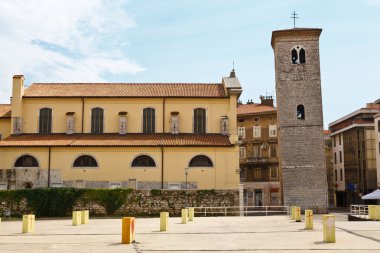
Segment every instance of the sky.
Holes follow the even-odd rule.
[[[294,10],[299,14],[296,27],[323,29],[320,39],[320,49],[324,123],[326,127],[331,122],[362,107],[366,104],[380,98],[380,0],[266,0],[64,0],[0,0],[0,103],[9,103],[13,74],[24,74],[26,86],[36,82],[220,82],[223,76],[228,76],[234,61],[236,73],[243,87],[242,102],[246,103],[249,98],[259,103],[259,95],[275,95],[274,57],[270,42],[272,30],[293,28],[293,21],[290,17]]]

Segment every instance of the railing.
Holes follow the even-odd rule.
[[[369,219],[368,206],[366,205],[351,205],[350,208],[350,215],[355,216],[361,218]]]
[[[285,214],[289,213],[289,206],[228,206],[226,207],[194,207],[194,212],[196,216],[205,216],[203,217],[212,216],[241,216],[262,215]]]

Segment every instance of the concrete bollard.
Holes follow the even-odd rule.
[[[296,206],[294,211],[295,213],[294,217],[295,216],[294,220],[297,222],[301,222],[301,208],[300,206]]]
[[[73,211],[72,214],[72,225],[75,226],[81,225],[82,221],[81,223],[81,211]]]
[[[380,205],[376,205],[375,208],[375,220],[379,221],[380,219]]]
[[[193,207],[189,207],[188,210],[189,221],[194,221],[194,208]]]
[[[89,222],[89,211],[87,210],[82,210],[81,213],[81,224],[88,224]]]
[[[181,213],[182,223],[183,224],[187,224],[188,220],[188,209],[182,209]]]
[[[169,222],[169,212],[161,212],[160,215],[160,231],[166,231],[168,230]]]
[[[295,218],[295,206],[291,206],[291,219],[294,220]]]
[[[376,206],[374,205],[368,205],[368,211],[369,219],[372,220],[376,220],[376,211],[375,213]]]
[[[323,215],[323,241],[327,243],[334,243],[336,242],[335,235],[335,216],[333,215]]]
[[[309,230],[313,230],[313,211],[311,210],[305,210],[305,229]]]
[[[134,242],[135,240],[135,217],[125,217],[123,218],[122,219],[122,244],[130,244]]]
[[[23,215],[22,232],[23,233],[31,233],[35,231],[35,215]]]

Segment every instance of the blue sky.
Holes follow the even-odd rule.
[[[320,42],[322,85],[325,125],[334,120],[351,112],[380,97],[380,43],[380,0],[342,0],[330,1],[290,0],[286,1],[226,0],[120,0],[113,1],[97,0],[18,0],[1,0],[0,5],[0,81],[1,103],[8,103],[11,91],[11,82],[13,74],[24,74],[27,84],[37,82],[220,82],[222,77],[229,74],[234,59],[236,72],[244,89],[241,99],[244,103],[251,98],[258,103],[260,95],[273,94],[275,88],[273,51],[270,45],[271,31],[292,28],[291,14],[295,9],[300,18],[296,27],[323,28]]]

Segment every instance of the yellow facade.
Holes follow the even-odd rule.
[[[91,188],[126,187],[142,189],[163,188],[176,188],[185,189],[185,168],[189,167],[190,160],[198,155],[207,156],[212,162],[212,167],[194,167],[190,168],[187,180],[189,189],[238,189],[239,183],[239,158],[237,142],[236,103],[241,90],[229,91],[224,79],[221,84],[228,96],[217,98],[177,97],[120,98],[116,97],[97,98],[85,97],[67,97],[63,98],[43,97],[24,97],[23,76],[15,76],[13,86],[12,115],[12,119],[0,119],[0,133],[5,137],[13,133],[10,137],[0,142],[0,169],[15,170],[16,178],[0,178],[0,183],[8,184],[8,189],[15,188],[21,188],[30,180],[34,187],[59,186],[87,187]],[[221,133],[221,118],[228,116],[228,132],[227,139],[231,145],[219,146],[217,144],[201,145],[194,144],[188,145],[107,146],[106,141],[104,145],[76,147],[66,145],[44,144],[43,139],[38,145],[30,144],[19,141],[20,145],[13,143],[14,138],[32,137],[38,140],[46,135],[39,134],[39,127],[40,108],[51,108],[51,137],[58,134],[65,135],[67,128],[67,113],[74,113],[75,134],[97,135],[91,133],[91,110],[98,107],[104,109],[104,134],[118,134],[120,124],[119,112],[127,112],[127,125],[126,136],[130,133],[143,133],[143,108],[155,108],[155,134],[170,134],[172,129],[171,122],[172,112],[179,112],[179,133],[190,134],[194,132],[194,109],[203,108],[206,112],[206,137]],[[15,162],[25,154],[34,157],[38,163],[38,167],[20,168],[15,166]],[[74,160],[83,155],[89,155],[97,161],[97,167],[74,167]],[[132,167],[132,160],[141,155],[146,155],[154,159],[155,167]],[[22,127],[18,130],[13,127],[18,117]]]

